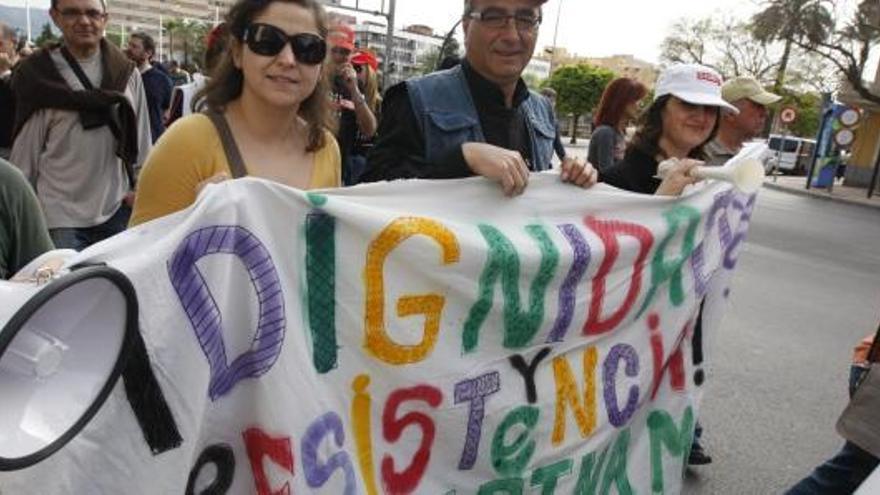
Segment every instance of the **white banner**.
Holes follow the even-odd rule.
[[[67,263],[102,262],[125,272],[137,290],[141,329],[153,373],[170,414],[163,424],[141,424],[122,382],[83,432],[49,459],[21,471],[0,474],[2,495],[66,493],[88,494],[273,493],[368,494],[679,493],[707,365],[707,351],[729,293],[728,285],[755,201],[722,183],[703,184],[681,199],[634,195],[602,185],[586,190],[560,183],[556,174],[533,175],[524,195],[506,199],[497,185],[482,179],[382,183],[322,192],[303,192],[260,180],[246,179],[210,186],[191,209],[125,232],[74,257]]]

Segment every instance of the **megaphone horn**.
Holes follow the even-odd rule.
[[[0,471],[23,469],[51,456],[76,436],[89,422],[107,399],[123,370],[138,329],[137,299],[134,288],[123,273],[105,266],[90,266],[72,272],[45,285],[0,281],[0,385]]]
[[[730,166],[718,167],[698,166],[693,168],[690,173],[694,176],[705,179],[716,179],[732,183],[736,188],[745,193],[750,194],[757,191],[764,182],[765,174],[764,168],[760,161],[753,159],[743,159]]]

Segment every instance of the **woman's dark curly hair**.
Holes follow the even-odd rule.
[[[314,15],[319,35],[325,39],[328,32],[326,12],[318,0],[238,0],[228,12],[225,23],[228,30],[228,43],[217,67],[212,71],[210,80],[196,96],[193,104],[194,108],[200,108],[204,103],[210,111],[223,112],[228,104],[240,97],[243,88],[244,78],[242,71],[234,65],[233,51],[242,46],[245,31],[256,16],[274,2],[283,2],[296,4],[310,10]],[[325,145],[325,131],[332,132],[335,127],[335,121],[330,107],[329,88],[326,78],[321,75],[311,95],[300,105],[298,113],[307,123],[308,131],[306,152],[315,152]]]
[[[662,112],[673,95],[667,94],[656,99],[640,116],[637,130],[628,150],[635,149],[649,156],[653,157],[660,155],[665,157],[666,153],[659,148],[659,141],[663,131]],[[708,138],[698,146],[690,150],[688,157],[700,160],[707,160],[703,147],[716,136],[720,122],[720,106],[716,111],[716,121]]]

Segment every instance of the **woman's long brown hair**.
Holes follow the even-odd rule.
[[[241,96],[244,82],[243,72],[233,63],[233,50],[242,47],[245,30],[257,15],[274,2],[284,2],[297,4],[311,11],[315,18],[319,35],[326,39],[328,31],[326,13],[318,0],[239,0],[228,12],[226,20],[230,39],[219,63],[205,87],[195,96],[194,107],[201,107],[204,103],[210,111],[223,112],[228,104]],[[322,148],[325,144],[326,131],[334,132],[336,126],[335,117],[330,107],[329,86],[322,72],[314,91],[299,107],[298,115],[306,121],[308,133],[306,151],[313,152]]]

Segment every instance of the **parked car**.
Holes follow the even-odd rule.
[[[768,171],[773,168],[788,173],[800,175],[804,174],[809,168],[810,164],[816,144],[816,140],[800,138],[795,136],[785,136],[770,134],[768,141],[769,152],[765,157],[764,165]]]

